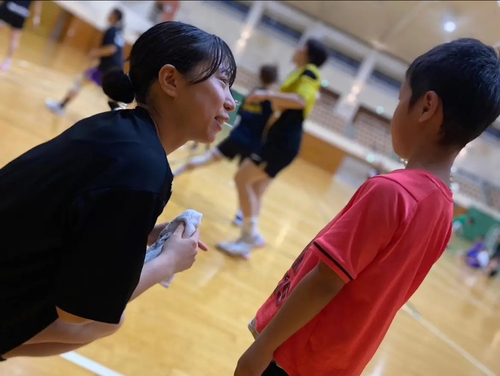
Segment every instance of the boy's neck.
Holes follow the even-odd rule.
[[[451,152],[447,150],[438,149],[440,150],[424,150],[414,153],[414,155],[409,158],[406,167],[408,169],[417,169],[424,170],[431,173],[443,181],[449,187],[451,183],[451,169],[458,154],[458,151]]]

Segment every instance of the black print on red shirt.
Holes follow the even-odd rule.
[[[312,243],[312,240],[304,249],[299,256],[294,262],[292,266],[286,273],[282,280],[280,281],[273,294],[275,295],[276,299],[276,306],[279,307],[285,302],[289,295],[291,284],[291,277],[295,275],[299,269],[305,257],[307,251]]]

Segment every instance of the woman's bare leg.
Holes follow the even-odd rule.
[[[20,40],[22,34],[22,30],[18,29],[11,28],[9,42],[7,55],[2,65],[1,69],[4,71],[9,71],[10,67],[14,54],[18,48]]]

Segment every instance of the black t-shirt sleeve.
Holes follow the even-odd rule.
[[[57,277],[56,306],[73,315],[95,321],[109,323],[118,323],[131,296],[139,281],[144,261],[148,234],[152,229],[163,207],[160,197],[152,193],[123,189],[109,189],[95,191],[77,199],[73,204],[67,219],[64,243],[64,252],[61,260]]]
[[[102,44],[102,46],[111,45],[116,45],[115,38],[116,38],[117,30],[116,28],[112,27],[107,30],[106,31],[103,37]]]

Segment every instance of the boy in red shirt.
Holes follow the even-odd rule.
[[[461,39],[435,47],[415,60],[408,69],[391,124],[393,146],[396,153],[407,162],[406,169],[371,178],[357,191],[348,204],[308,245],[258,312],[250,326],[256,340],[239,360],[234,376],[359,376],[376,351],[397,312],[411,297],[445,249],[450,237],[453,212],[453,200],[450,188],[450,170],[458,153],[466,144],[480,135],[500,114],[500,63],[495,50],[474,39]]]

